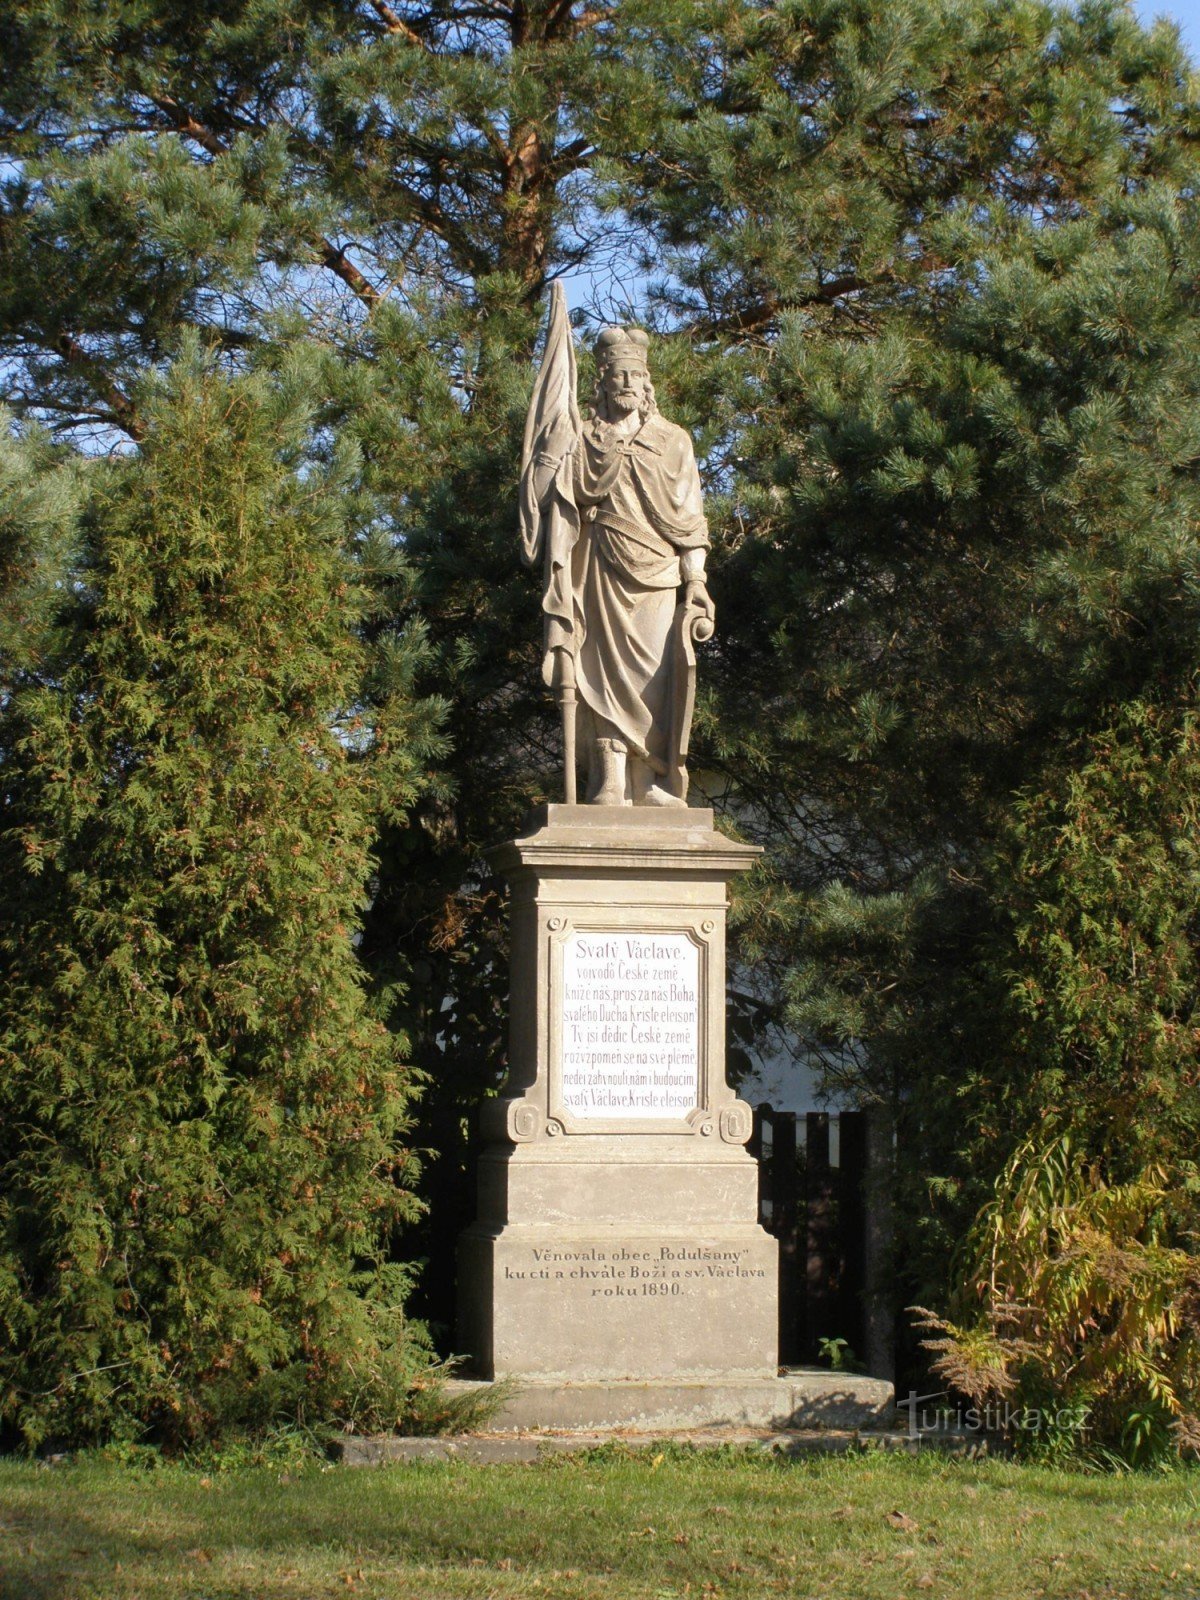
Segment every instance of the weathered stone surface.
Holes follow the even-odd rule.
[[[584,1453],[614,1443],[625,1449],[652,1451],[668,1444],[704,1450],[737,1447],[792,1457],[840,1454],[871,1450],[909,1454],[935,1452],[942,1456],[976,1459],[1012,1453],[1004,1443],[986,1435],[953,1430],[932,1430],[913,1435],[903,1429],[872,1426],[864,1428],[798,1428],[779,1431],[769,1426],[714,1426],[644,1431],[624,1430],[453,1435],[435,1438],[388,1436],[348,1436],[335,1442],[330,1453],[345,1466],[376,1466],[431,1461],[459,1460],[476,1465],[527,1464],[559,1455]]]
[[[527,1434],[537,1430],[667,1432],[704,1428],[761,1428],[773,1430],[855,1430],[879,1427],[890,1421],[895,1407],[892,1384],[860,1375],[803,1369],[758,1379],[734,1380],[630,1382],[518,1382],[488,1422],[489,1432]],[[451,1386],[452,1394],[477,1398],[486,1393],[486,1386],[458,1379]]]
[[[335,1442],[330,1452],[335,1459],[348,1466],[378,1466],[399,1463],[407,1464],[432,1461],[463,1460],[482,1465],[534,1462],[545,1453],[539,1439],[521,1437],[493,1438],[486,1435],[457,1435],[433,1437],[383,1436],[348,1436]]]
[[[480,1365],[496,1374],[559,1380],[712,1377],[761,1377],[774,1372],[777,1361],[777,1259],[775,1242],[755,1223],[689,1229],[676,1225],[614,1226],[606,1231],[527,1224],[506,1225],[494,1233],[478,1228],[464,1236],[460,1256],[462,1276],[492,1288],[478,1303],[479,1321],[470,1331],[472,1350],[480,1352]],[[680,1176],[695,1182],[696,1174],[682,1170]]]
[[[752,1115],[726,1083],[724,1065],[724,938],[728,879],[751,864],[758,851],[715,833],[710,812],[554,805],[535,816],[529,832],[492,853],[512,884],[510,1077],[503,1096],[483,1107],[482,1130],[493,1141],[480,1160],[478,1220],[460,1242],[460,1345],[482,1375],[551,1380],[773,1379],[777,1363],[777,1244],[757,1223],[757,1165],[745,1150]]]
[[[899,1448],[892,1440],[904,1441],[905,1436],[852,1430],[814,1430],[777,1432],[767,1428],[718,1428],[632,1433],[600,1432],[454,1435],[435,1438],[388,1436],[346,1437],[335,1442],[330,1454],[345,1466],[355,1467],[456,1460],[478,1465],[526,1464],[561,1455],[583,1453],[618,1442],[623,1448],[649,1451],[670,1443],[698,1449],[721,1449],[731,1446],[790,1456],[841,1454],[869,1448]]]

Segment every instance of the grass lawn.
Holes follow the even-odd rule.
[[[242,1467],[219,1473],[174,1466],[144,1471],[93,1460],[48,1467],[0,1460],[0,1597],[11,1600],[296,1600],[328,1596],[373,1600],[548,1596],[570,1600],[787,1595],[869,1600],[873,1597],[1073,1597],[1077,1600],[1200,1596],[1200,1471],[1154,1476],[1089,1475],[1003,1463],[871,1455],[789,1461],[734,1454],[610,1450],[522,1467],[427,1463],[370,1469]]]

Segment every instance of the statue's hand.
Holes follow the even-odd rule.
[[[551,686],[556,689],[573,688],[576,682],[574,657],[566,647],[558,646],[552,648],[552,675]]]
[[[559,416],[544,434],[539,442],[539,458],[557,464],[574,449],[577,443],[577,436],[574,428],[568,418]]]
[[[694,579],[687,582],[685,589],[685,605],[694,606],[700,610],[710,625],[715,624],[715,607],[703,579]]]
[[[539,504],[543,504],[555,481],[563,461],[575,448],[577,441],[575,433],[569,423],[564,420],[557,423],[542,436],[539,441],[533,464],[535,496]]]

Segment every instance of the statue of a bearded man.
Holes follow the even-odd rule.
[[[567,800],[574,802],[577,739],[587,757],[587,801],[603,805],[684,806],[687,788],[686,761],[695,688],[695,642],[712,637],[714,609],[704,581],[708,535],[692,443],[685,431],[659,415],[647,365],[648,336],[641,330],[606,329],[595,344],[598,379],[594,403],[585,422],[577,410],[574,350],[561,285],[554,286],[546,351],[527,419],[521,481],[521,530],[525,560],[544,567],[545,681],[558,692],[563,714]]]

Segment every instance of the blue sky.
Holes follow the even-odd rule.
[[[1168,16],[1179,23],[1186,43],[1194,60],[1200,61],[1200,0],[1136,0],[1136,9],[1143,22],[1150,22],[1160,16]]]

